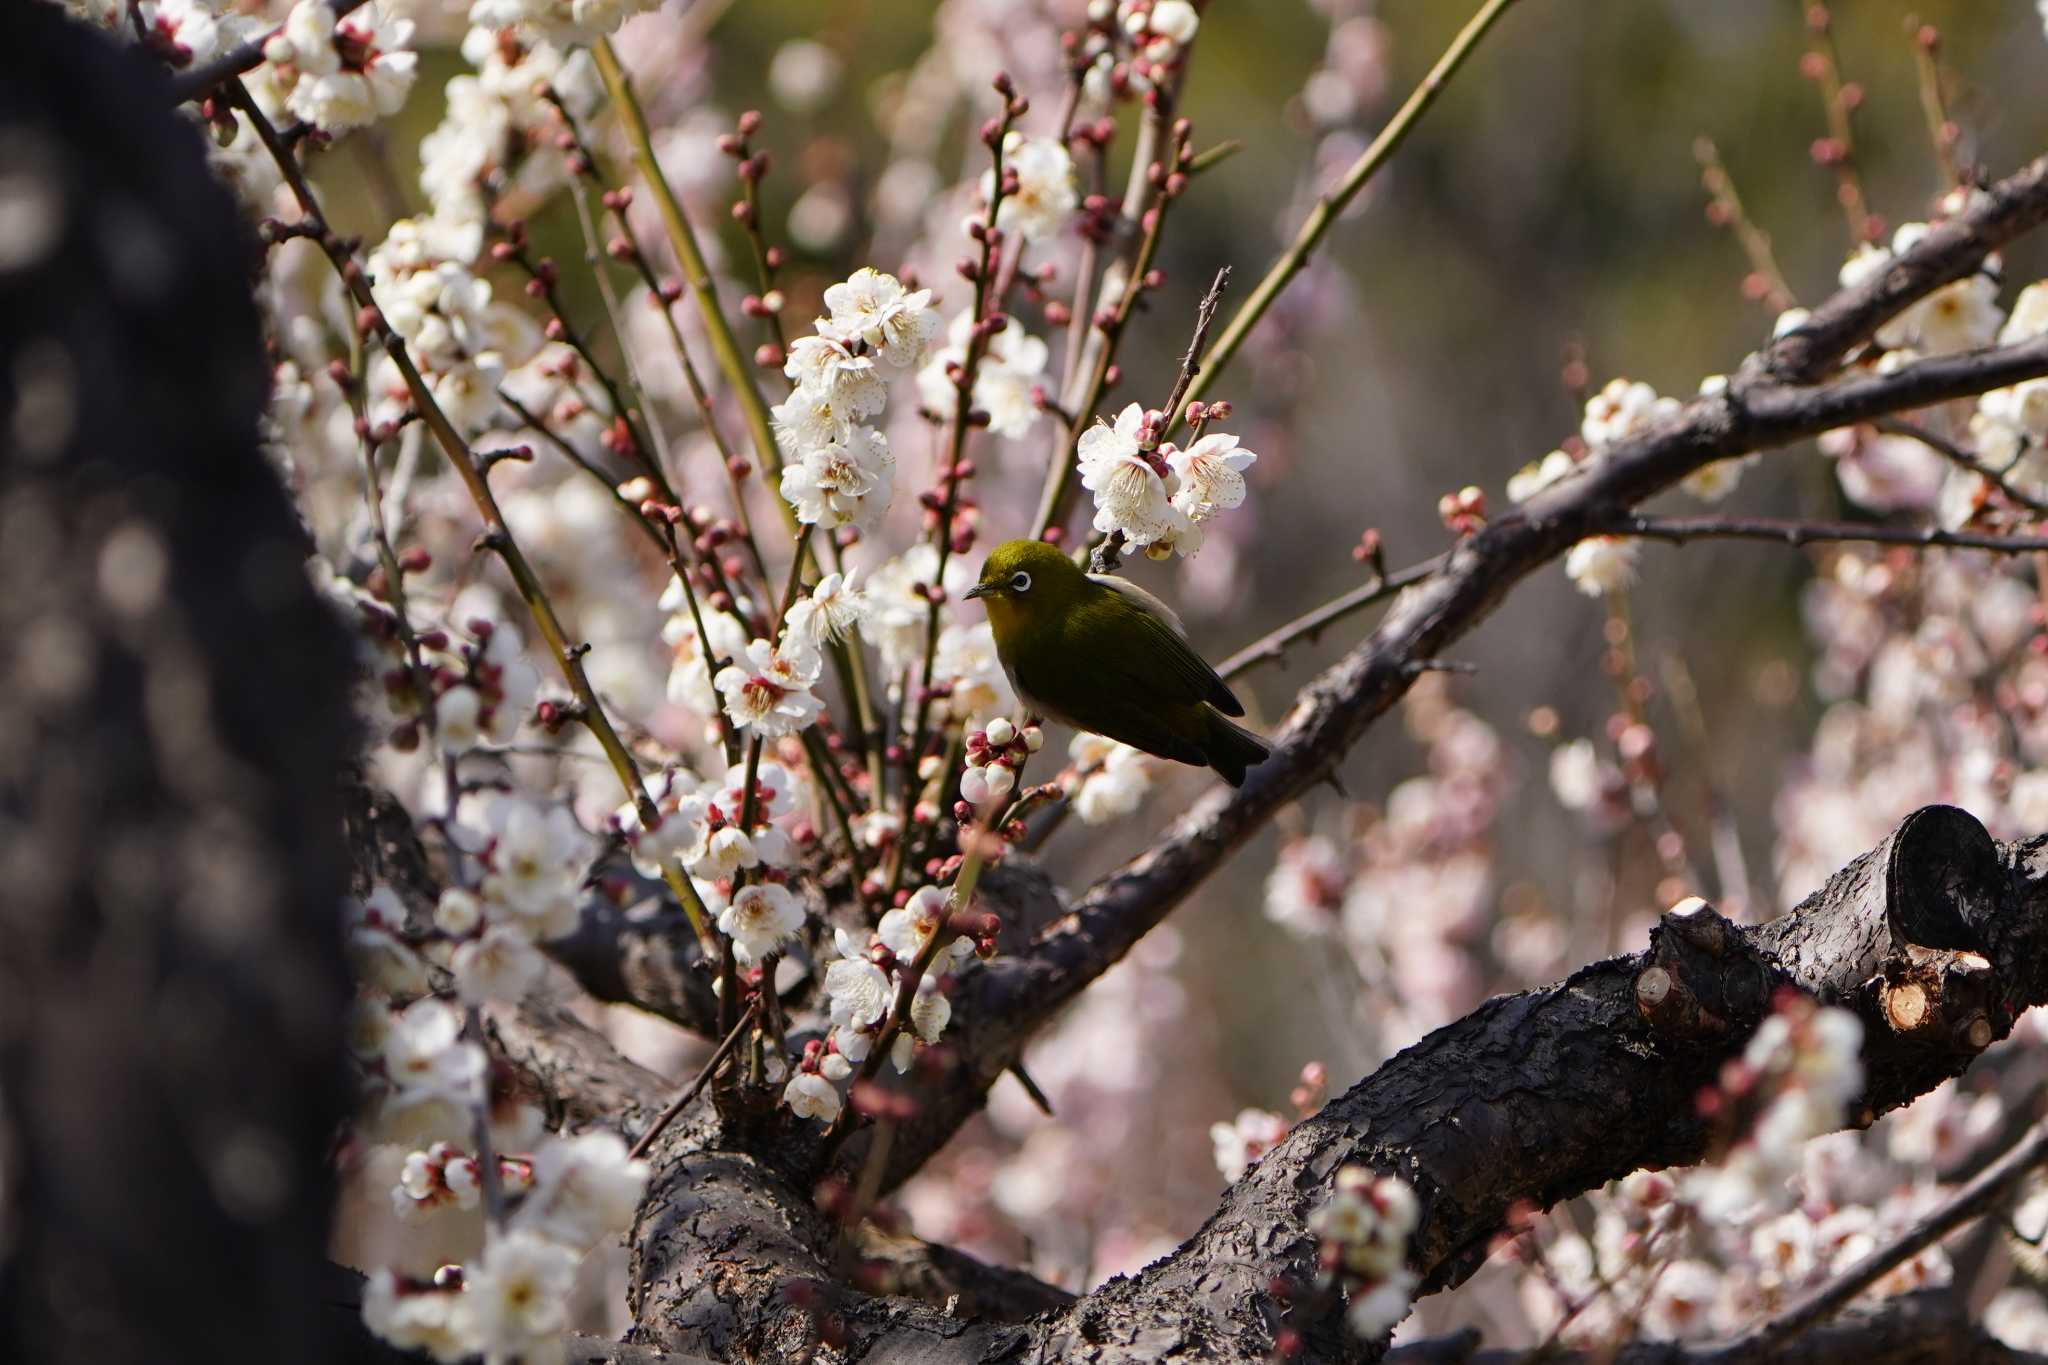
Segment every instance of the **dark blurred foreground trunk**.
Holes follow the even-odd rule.
[[[332,1188],[325,1153],[346,1102],[340,1035],[347,980],[334,922],[344,875],[335,776],[348,748],[346,637],[303,575],[303,535],[256,442],[268,374],[250,281],[258,250],[226,193],[204,172],[201,132],[173,112],[159,69],[43,4],[0,0],[0,1181],[0,1358],[11,1362],[316,1361],[332,1358],[335,1322],[317,1305]]]

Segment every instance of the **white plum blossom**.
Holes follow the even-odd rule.
[[[646,1162],[630,1158],[625,1142],[611,1132],[594,1131],[552,1139],[541,1146],[533,1162],[533,1188],[518,1209],[515,1226],[571,1247],[585,1247],[629,1230],[651,1171]]]
[[[1176,48],[1186,46],[1194,38],[1199,26],[1199,14],[1189,0],[1156,0],[1148,10],[1125,5],[1121,18],[1126,30],[1134,36],[1147,36],[1167,42]]]
[[[1242,504],[1247,493],[1243,471],[1258,459],[1254,453],[1239,448],[1236,436],[1213,432],[1199,437],[1187,449],[1171,449],[1166,456],[1168,465],[1181,481],[1173,504],[1194,522],[1213,517],[1218,511],[1233,509]]]
[[[783,1100],[797,1116],[829,1125],[837,1120],[843,1108],[843,1098],[833,1082],[851,1073],[847,1059],[836,1054],[829,1054],[821,1060],[819,1071],[798,1071],[784,1087]]]
[[[847,443],[856,424],[850,414],[835,404],[832,394],[824,388],[799,386],[787,398],[770,409],[771,421],[778,447],[788,461],[800,461],[807,454],[823,446]]]
[[[403,1221],[414,1221],[442,1209],[475,1209],[480,1202],[481,1181],[475,1159],[445,1141],[424,1150],[414,1150],[404,1158],[399,1180],[390,1191],[393,1209]]]
[[[298,74],[285,104],[290,113],[336,135],[395,114],[403,107],[417,73],[418,56],[410,50],[414,28],[412,20],[385,17],[373,3],[338,21],[325,0],[298,0],[278,35],[266,45],[265,56],[274,64],[292,66]]]
[[[1723,500],[1734,491],[1744,471],[1758,458],[1749,456],[1715,461],[1700,468],[1687,476],[1680,484],[1685,492],[1703,501],[1716,502]]]
[[[489,908],[504,912],[505,922],[518,926],[534,939],[558,938],[574,930],[579,913],[576,897],[589,851],[589,840],[565,806],[541,806],[514,796],[498,796],[485,811],[485,855],[489,868],[479,892]]]
[[[483,909],[476,896],[463,888],[450,886],[444,889],[438,899],[434,916],[435,926],[442,932],[458,938],[467,937],[476,932],[483,922]]]
[[[1132,814],[1151,790],[1152,764],[1148,757],[1133,747],[1084,732],[1076,735],[1069,745],[1069,758],[1082,775],[1071,797],[1076,815],[1086,824],[1097,825]]]
[[[577,1251],[527,1229],[516,1229],[488,1241],[480,1260],[465,1268],[464,1290],[456,1301],[453,1327],[471,1349],[492,1359],[533,1359],[543,1351],[559,1359],[559,1343],[568,1327],[569,1302],[580,1257]]]
[[[816,649],[851,638],[868,616],[870,607],[857,585],[858,570],[850,570],[843,574],[836,572],[825,575],[807,595],[792,605],[784,624],[789,634]]]
[[[1321,835],[1285,841],[1267,880],[1263,905],[1266,918],[1305,938],[1325,937],[1337,928],[1350,875],[1345,859],[1334,841]]]
[[[455,1322],[455,1308],[462,1295],[444,1290],[403,1287],[394,1271],[381,1268],[370,1273],[364,1285],[362,1313],[365,1326],[378,1337],[399,1349],[425,1351],[440,1362],[460,1361],[474,1352],[471,1343]]]
[[[979,715],[1006,714],[1016,710],[1019,703],[996,648],[991,625],[985,620],[972,625],[949,625],[941,632],[934,654],[934,677],[952,688],[944,706],[946,716],[963,722]]]
[[[1590,449],[1597,452],[1620,440],[1637,435],[1677,412],[1682,405],[1675,398],[1661,397],[1646,383],[1616,377],[1586,402],[1580,433]]]
[[[749,642],[744,659],[721,670],[713,679],[733,724],[768,739],[793,734],[812,724],[822,711],[822,703],[810,690],[819,678],[822,663],[816,653],[795,648],[780,648],[763,638]]]
[[[536,357],[545,341],[540,328],[524,310],[496,300],[490,282],[472,273],[456,256],[475,247],[468,234],[431,220],[405,219],[394,223],[366,263],[374,296],[391,328],[404,338],[436,400],[455,424],[470,432],[480,432],[497,420],[502,407],[496,391],[511,371]],[[404,395],[405,384],[388,355],[372,368],[372,393]],[[373,419],[394,422],[402,413],[402,405],[371,404]]]
[[[1082,433],[1076,449],[1083,487],[1095,494],[1094,528],[1105,535],[1120,531],[1133,547],[1142,548],[1172,540],[1192,527],[1187,515],[1172,504],[1179,487],[1179,478],[1155,466],[1139,446],[1144,414],[1140,405],[1131,404],[1121,411],[1113,425],[1099,422]]]
[[[1028,242],[1048,239],[1057,235],[1074,212],[1078,202],[1072,156],[1058,140],[1027,137],[1014,130],[1006,135],[1003,146],[1003,168],[1016,176],[1016,192],[1005,196],[997,210],[996,224],[1006,232],[1014,232]],[[981,201],[985,204],[994,196],[996,187],[993,169],[983,173],[980,186]]]
[[[828,530],[849,525],[865,532],[873,530],[893,500],[895,460],[886,436],[871,427],[850,426],[841,438],[810,448],[798,459],[784,465],[780,481],[780,493],[795,511],[799,520]]]
[[[876,354],[834,336],[817,334],[798,339],[791,345],[783,373],[800,388],[809,390],[828,401],[833,412],[852,422],[880,413],[887,400],[886,386]]]
[[[1330,1199],[1310,1216],[1309,1227],[1324,1243],[1328,1279],[1343,1287],[1350,1301],[1345,1320],[1354,1332],[1367,1340],[1380,1336],[1407,1315],[1418,1277],[1405,1264],[1408,1242],[1419,1221],[1419,1203],[1411,1187],[1392,1176],[1379,1176],[1364,1167],[1348,1166],[1338,1170]]]
[[[935,934],[943,933],[950,910],[950,892],[939,887],[927,886],[919,889],[905,905],[885,913],[876,927],[876,937],[900,959],[907,962],[918,958]],[[940,951],[935,970],[948,958],[956,961],[972,955],[975,946],[967,936],[954,936]]]
[[[1950,283],[1914,302],[1879,328],[1875,339],[1884,348],[1937,355],[1954,353],[1989,345],[2005,318],[1997,303],[1998,283],[1991,273],[1980,272]],[[1927,223],[1909,222],[1896,229],[1890,249],[1865,242],[1843,265],[1838,278],[1845,288],[1855,288],[1883,274],[1897,258],[1914,248],[1930,230]]]
[[[919,980],[918,987],[913,997],[906,1027],[896,1035],[891,1046],[890,1061],[898,1073],[906,1073],[913,1063],[917,1043],[937,1044],[951,1016],[951,1003],[936,979],[928,974]]]
[[[1566,554],[1565,573],[1579,590],[1589,596],[1605,596],[1623,591],[1634,581],[1637,546],[1633,540],[1610,536],[1593,536],[1580,541]]]
[[[818,321],[817,333],[863,349],[891,371],[907,371],[923,364],[929,344],[941,324],[938,314],[930,308],[931,290],[908,291],[895,276],[864,266],[843,282],[827,287],[822,298],[830,317]]]
[[[1507,481],[1506,491],[1510,501],[1517,503],[1523,502],[1560,480],[1576,467],[1576,461],[1562,449],[1551,451],[1539,461],[1533,461],[1525,465]]]
[[[846,954],[827,967],[825,982],[835,1039],[841,1052],[851,1056],[847,1044],[852,1036],[872,1030],[885,1016],[893,999],[894,992],[887,975],[864,956]],[[840,946],[843,954],[854,945],[843,941]]]
[[[1046,341],[1025,331],[1017,319],[1013,318],[987,338],[976,372],[971,399],[973,407],[988,414],[988,430],[994,435],[1015,439],[1027,435],[1043,413],[1037,391],[1045,385],[1049,350]],[[965,365],[968,338],[975,324],[972,310],[961,310],[949,325],[947,344],[935,351],[916,377],[920,402],[930,410],[950,415],[956,403],[956,387],[947,367]]]
[[[1009,794],[1015,784],[1015,773],[1006,765],[998,763],[979,766],[970,766],[961,774],[960,793],[963,799],[978,807],[1000,800]]]
[[[140,16],[150,33],[191,65],[203,65],[230,48],[259,35],[263,25],[253,16],[218,11],[228,8],[211,0],[159,0],[139,6]],[[125,29],[126,19],[119,4],[114,6],[116,26]]]
[[[462,1018],[452,1006],[434,997],[424,997],[408,1007],[394,1018],[384,1044],[383,1061],[400,1103],[442,1101],[462,1105],[481,1103],[485,1061],[481,1047],[461,1039]]]
[[[456,944],[449,961],[459,995],[467,1002],[518,1001],[539,982],[546,969],[545,960],[529,936],[509,924],[496,924],[487,928],[479,937]]]
[[[662,638],[674,651],[665,689],[669,701],[709,717],[719,709],[718,693],[712,681],[713,663],[736,660],[745,653],[750,637],[747,627],[732,613],[712,610],[700,601],[699,608],[711,646],[708,652],[698,638],[696,618],[690,610],[682,583],[672,575],[657,605],[670,614],[662,627]]]
[[[1286,1136],[1290,1126],[1282,1116],[1262,1109],[1247,1108],[1240,1111],[1234,1122],[1213,1124],[1210,1129],[1215,1164],[1227,1182],[1234,1183],[1254,1164]]]
[[[734,955],[742,965],[752,965],[777,949],[801,928],[805,917],[802,901],[785,886],[775,883],[752,883],[738,890],[718,919],[718,928],[732,939]]]
[[[503,29],[518,25],[528,26],[539,36],[560,46],[593,42],[596,38],[616,32],[627,19],[656,7],[655,0],[474,0],[469,12],[471,23],[491,29]]]
[[[428,986],[427,966],[402,935],[407,914],[395,891],[380,882],[365,901],[354,907],[344,948],[359,981],[394,996],[409,997],[424,993]]]

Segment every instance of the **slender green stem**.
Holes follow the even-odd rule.
[[[680,203],[659,164],[645,115],[609,40],[601,38],[591,49],[602,79],[624,125],[636,168],[654,193],[670,244],[684,273],[685,282],[698,305],[715,356],[738,401],[763,469],[779,476],[782,464],[768,409],[748,358],[743,354],[725,316],[701,248]],[[797,525],[793,509],[781,504],[793,535]]]
[[[369,310],[381,342],[401,376],[417,412],[468,491],[486,528],[479,544],[495,553],[507,570],[579,705],[580,718],[603,750],[644,822],[654,824],[660,818],[632,755],[610,721],[581,663],[584,648],[573,646],[539,578],[519,548],[468,445],[439,406],[410,357],[403,339],[392,330],[372,295],[367,274],[332,231],[296,157],[238,79],[227,86],[230,100],[248,117],[293,192],[302,213],[317,229],[317,240],[360,310]],[[696,892],[677,868],[664,869],[664,877],[692,920],[693,928],[708,947],[717,942]]]
[[[1487,0],[1460,31],[1418,87],[1331,191],[1320,197],[1291,244],[1249,294],[1216,341],[1185,398],[1191,402],[1204,397],[1281,292],[1301,270],[1347,206],[1394,154],[1475,48],[1516,0]],[[1165,435],[1170,435],[1180,418],[1170,412]]]

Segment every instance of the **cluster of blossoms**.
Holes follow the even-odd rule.
[[[749,807],[746,764],[733,764],[720,780],[701,783],[685,769],[670,769],[658,781],[654,804],[659,820],[650,829],[633,802],[618,807],[612,822],[625,838],[638,871],[656,879],[673,859],[699,881],[725,881],[740,872],[763,868],[778,873],[795,867],[802,849],[797,836],[807,827],[808,801],[803,780],[778,762],[765,759],[757,764]]]
[[[563,157],[527,154],[558,128],[553,99],[579,118],[588,116],[600,104],[601,88],[588,50],[567,48],[534,36],[547,28],[485,22],[482,11],[501,8],[487,0],[476,7],[460,52],[473,70],[452,76],[445,87],[442,121],[420,141],[420,182],[441,240],[457,243],[454,259],[473,262],[488,231],[490,197],[538,198],[562,187],[568,179]]]
[[[1933,801],[1964,805],[2002,835],[2030,834],[2048,826],[2048,659],[2042,654],[2042,612],[2022,561],[1967,552],[1924,555],[1843,548],[1805,588],[1804,617],[1818,651],[1812,685],[1826,707],[1809,753],[1796,768],[1777,805],[1778,867],[1785,903],[1794,903],[1845,859],[1868,846],[1908,811]],[[1976,468],[1965,468],[1912,437],[1849,427],[1822,437],[1846,495],[1873,512],[1917,513],[1947,527],[1994,531],[2032,519],[2032,510],[2013,501],[2047,494],[2048,384],[2031,381],[1983,395],[1966,416],[1938,410],[1920,418],[1972,454]],[[2007,345],[2048,334],[2048,281],[2023,289],[1997,335]]]
[[[1589,1200],[1592,1228],[1539,1241],[1532,1225],[1515,1245],[1515,1258],[1533,1267],[1518,1283],[1532,1325],[1579,1349],[1597,1349],[1637,1334],[1672,1340],[1702,1340],[1739,1334],[1839,1274],[1920,1219],[1945,1196],[1942,1182],[1969,1163],[2001,1127],[2006,1109],[1995,1093],[1968,1093],[1951,1082],[1878,1125],[1870,1138],[1852,1131],[1812,1135],[1816,1125],[1831,1129],[1845,1118],[1840,1098],[1855,1093],[1854,1017],[1788,1000],[1763,1026],[1726,1086],[1711,1092],[1726,1113],[1744,1111],[1754,1129],[1723,1166],[1687,1172],[1638,1172]],[[1938,1243],[1903,1261],[1865,1292],[1880,1298],[1947,1282],[1949,1259]],[[2026,1298],[2001,1296],[1998,1330],[2020,1345],[2036,1318]],[[1744,1150],[1776,1143],[1767,1178]]]
[[[996,436],[1015,439],[1028,435],[1040,418],[1049,348],[1044,340],[1027,333],[1014,318],[1005,318],[1000,326],[986,327],[975,371],[971,400],[973,409],[987,415],[987,429]],[[947,327],[946,343],[932,351],[929,362],[916,374],[920,402],[927,411],[942,414],[951,412],[965,368],[969,345],[977,325],[971,311],[962,310]],[[1005,209],[1016,200],[1004,199]],[[1056,145],[1033,142],[1027,146]]]
[[[1045,738],[1039,725],[1028,724],[1020,728],[1006,718],[999,717],[967,732],[966,741],[966,770],[961,776],[960,789],[962,798],[977,808],[1000,801],[1015,788],[1018,775],[1031,755],[1042,747]]]
[[[1358,1020],[1389,1053],[1475,1006],[1486,993],[1475,956],[1489,927],[1493,927],[1492,951],[1520,974],[1540,981],[1563,944],[1551,917],[1533,912],[1495,922],[1492,841],[1501,806],[1510,789],[1502,743],[1492,727],[1453,704],[1440,680],[1413,688],[1406,704],[1409,729],[1427,745],[1427,772],[1400,782],[1387,794],[1383,809],[1354,808],[1341,834],[1310,834],[1285,843],[1267,882],[1264,905],[1267,918],[1312,943],[1336,939],[1367,989],[1344,988],[1364,1012]],[[1422,903],[1432,907],[1428,916],[1411,913]]]
[[[403,219],[393,224],[382,244],[370,253],[367,264],[373,295],[388,324],[403,340],[439,406],[458,427],[472,433],[490,430],[504,409],[497,392],[510,372],[540,356],[545,336],[526,311],[496,299],[492,284],[459,261],[466,244],[434,219]],[[393,431],[409,411],[410,393],[395,362],[381,353],[369,372],[370,418],[373,426]]]
[[[1363,1166],[1344,1166],[1336,1172],[1332,1197],[1309,1217],[1310,1230],[1320,1239],[1320,1269],[1326,1287],[1340,1288],[1347,1296],[1346,1324],[1363,1339],[1374,1340],[1400,1322],[1409,1312],[1418,1278],[1405,1264],[1408,1242],[1419,1221],[1419,1204],[1413,1189],[1399,1178],[1378,1175]]]
[[[867,267],[824,291],[828,316],[816,320],[814,333],[792,344],[784,370],[796,389],[773,410],[776,436],[785,460],[780,489],[802,522],[828,530],[847,526],[863,532],[875,529],[894,496],[895,460],[885,433],[870,424],[886,406],[888,381],[921,367],[940,324],[929,290],[908,290],[896,277]]]
[[[459,753],[483,744],[508,744],[534,712],[541,682],[516,629],[485,616],[471,617],[460,632],[443,626],[422,630],[416,622],[402,621],[392,600],[334,574],[324,561],[315,561],[317,586],[356,623],[362,679],[358,689],[358,708],[378,736],[402,752],[416,750],[430,733],[440,747]],[[426,570],[432,558],[421,552],[398,561],[402,576]]]
[[[1116,98],[1144,97],[1169,80],[1181,64],[1200,27],[1200,13],[1189,0],[1090,0],[1079,58],[1087,64],[1083,78],[1083,99],[1090,112],[1107,109]]]
[[[1094,529],[1104,534],[1121,533],[1126,543],[1155,559],[1198,553],[1204,538],[1202,524],[1223,511],[1241,506],[1247,494],[1244,472],[1258,457],[1239,447],[1237,437],[1221,433],[1200,434],[1185,450],[1161,439],[1167,415],[1132,404],[1119,413],[1114,424],[1100,423],[1083,433],[1077,446],[1083,486],[1095,495]],[[1189,423],[1198,432],[1207,421],[1226,419],[1230,414],[1228,403],[1190,406]]]
[[[380,1337],[400,1349],[425,1351],[438,1361],[455,1362],[474,1357],[532,1361],[561,1360],[579,1263],[590,1248],[629,1229],[648,1179],[647,1164],[630,1158],[623,1140],[608,1132],[547,1139],[530,1159],[502,1163],[510,1178],[501,1189],[514,1204],[502,1226],[492,1227],[479,1256],[467,1264],[442,1266],[429,1278],[415,1279],[384,1268],[370,1275],[362,1304],[365,1323]],[[474,1208],[475,1195],[447,1197],[440,1191],[452,1181],[472,1188],[474,1162],[441,1145],[409,1156],[393,1201],[412,1204],[414,1219],[439,1208]],[[415,1181],[430,1191],[426,1199],[413,1198]]]
[[[1740,1217],[1781,1199],[1786,1178],[1798,1167],[1804,1142],[1841,1127],[1863,1086],[1861,1021],[1848,1009],[1817,1006],[1805,997],[1787,993],[1753,1034],[1740,1061],[1727,1067],[1713,1098],[1702,1098],[1702,1108],[1730,1107],[1751,1114],[1745,1137],[1716,1165],[1702,1168],[1687,1177],[1689,1199],[1710,1217]]]
[[[1183,1234],[1170,1220],[1189,1186],[1207,1188],[1208,1147],[1200,1128],[1227,1101],[1204,1062],[1214,1041],[1207,1031],[1207,1012],[1185,982],[1181,935],[1170,923],[1143,940],[1030,1044],[1024,1067],[1048,1103],[1044,1109],[1021,1086],[1005,1082],[989,1091],[987,1123],[971,1125],[937,1161],[906,1185],[899,1199],[919,1235],[1027,1269],[1052,1282],[1080,1290],[1137,1270],[1173,1249]]]
[[[1234,1183],[1286,1137],[1292,1125],[1282,1115],[1258,1108],[1243,1108],[1232,1122],[1212,1124],[1209,1131],[1215,1165],[1226,1181]],[[1322,1062],[1306,1063],[1289,1100],[1297,1114],[1306,1117],[1319,1108],[1327,1095],[1328,1073]]]
[[[381,885],[356,909],[348,942],[360,981],[383,996],[401,999],[426,993],[436,969],[448,972],[453,988],[465,1001],[518,1000],[539,978],[543,965],[535,943],[572,932],[578,918],[577,895],[590,843],[566,809],[502,795],[485,804],[480,821],[456,823],[451,836],[472,848],[483,875],[475,890],[452,886],[443,892],[427,926],[412,926],[396,893]]]
[[[373,3],[338,21],[326,0],[298,0],[280,29],[265,42],[263,53],[280,86],[288,90],[285,106],[290,113],[333,136],[396,114],[405,103],[417,73],[418,55],[410,50],[415,25],[409,20],[383,17]]]
[[[1075,813],[1085,824],[1098,825],[1126,817],[1137,810],[1151,791],[1156,760],[1131,746],[1083,731],[1075,735],[1069,745],[1069,777],[1064,778]]]
[[[1581,426],[1575,440],[1522,467],[1508,481],[1506,490],[1511,502],[1523,503],[1567,476],[1583,461],[1599,458],[1617,443],[1641,436],[1675,416],[1684,406],[1678,399],[1660,395],[1647,383],[1616,377],[1586,401]],[[1572,583],[1589,596],[1606,596],[1624,591],[1634,580],[1637,551],[1635,543],[1622,537],[1601,536],[1583,539],[1566,555],[1565,570]],[[1703,501],[1718,502],[1733,492],[1745,467],[1757,458],[1750,456],[1714,462],[1687,476],[1681,487]],[[1725,377],[1716,375],[1701,383],[1702,395],[1717,393],[1726,387]]]
[[[888,1039],[888,1060],[899,1073],[909,1070],[919,1044],[936,1045],[950,1020],[952,1007],[946,991],[948,969],[974,955],[992,955],[998,924],[993,916],[973,917],[954,912],[950,890],[930,885],[919,889],[903,905],[884,914],[866,944],[842,928],[834,932],[838,958],[827,967],[824,980],[832,1029],[826,1040],[811,1045],[785,1088],[784,1099],[797,1114],[830,1124],[838,1119],[845,1102],[835,1083],[851,1075],[853,1066],[869,1063],[877,1045]],[[906,979],[917,977],[902,1027],[891,1032],[894,1012]]]
[[[417,1278],[386,1268],[371,1274],[363,1309],[366,1323],[387,1342],[452,1362],[474,1356],[536,1360],[558,1356],[578,1264],[590,1247],[630,1226],[648,1174],[614,1134],[548,1137],[537,1110],[494,1100],[486,1055],[448,992],[467,1005],[518,1000],[536,985],[545,967],[534,942],[571,931],[590,843],[565,808],[492,795],[476,813],[468,796],[449,832],[452,843],[480,872],[472,887],[448,886],[427,916],[412,915],[391,887],[377,886],[356,911],[348,946],[362,984],[350,1040],[367,1088],[367,1106],[356,1127],[366,1141],[405,1150],[389,1200],[403,1222],[478,1212],[489,1196],[507,1215],[491,1228],[478,1257]],[[473,1149],[479,1124],[489,1126],[496,1171],[487,1178]]]

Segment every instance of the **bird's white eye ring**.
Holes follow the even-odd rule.
[[[1018,593],[1029,592],[1033,580],[1028,572],[1020,571],[1012,575],[1009,586]]]

